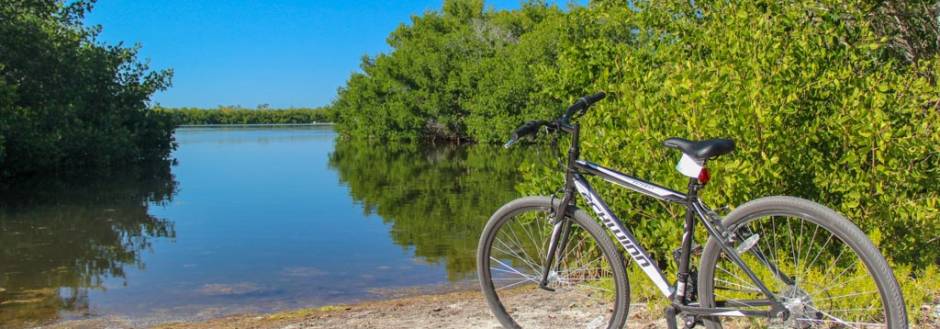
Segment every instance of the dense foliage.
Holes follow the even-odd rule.
[[[712,204],[733,206],[756,197],[775,194],[799,195],[834,207],[876,236],[891,238],[889,256],[902,263],[925,264],[940,262],[940,251],[928,247],[940,234],[940,199],[937,148],[940,132],[932,123],[940,118],[935,102],[940,101],[940,89],[934,84],[937,60],[904,67],[882,54],[882,38],[859,22],[867,12],[865,6],[842,7],[836,3],[818,7],[800,3],[752,2],[736,3],[720,2],[698,2],[699,8],[648,6],[636,13],[617,9],[604,11],[624,12],[617,21],[638,32],[629,45],[602,36],[605,25],[592,24],[598,14],[587,10],[572,12],[572,26],[591,27],[595,32],[559,55],[557,75],[593,77],[579,83],[587,90],[604,89],[616,95],[586,116],[585,154],[611,166],[634,169],[636,174],[682,187],[681,178],[670,169],[679,155],[657,146],[670,135],[697,138],[725,136],[739,141],[735,155],[714,161],[717,176],[707,195]],[[630,215],[659,219],[664,214],[646,201],[621,198]],[[652,237],[671,238],[672,227],[657,232],[657,222],[643,221]],[[571,94],[570,89],[547,84],[548,93],[560,96]],[[594,62],[614,65],[585,65]],[[603,52],[583,49],[609,49]]]
[[[93,168],[106,168],[125,163],[166,158],[173,147],[172,132],[173,126],[169,118],[147,110],[146,104],[153,93],[168,86],[170,75],[168,71],[153,72],[136,59],[137,48],[100,44],[96,39],[99,27],[85,28],[82,23],[83,15],[92,8],[89,1],[31,0],[10,0],[0,3],[0,175],[5,176],[33,173]]]
[[[286,109],[269,109],[265,108],[249,109],[238,107],[220,107],[216,109],[186,108],[171,108],[155,107],[156,112],[168,115],[176,125],[241,124],[296,124],[333,122],[332,113],[327,109],[294,108]]]
[[[394,51],[363,60],[361,73],[353,74],[334,104],[340,129],[347,134],[399,140],[436,139],[463,141],[471,139],[471,133],[487,129],[507,130],[510,120],[487,119],[487,108],[502,117],[531,108],[527,101],[538,86],[529,81],[533,72],[525,65],[515,65],[532,61],[551,61],[552,56],[541,52],[527,53],[528,49],[514,45],[532,43],[554,43],[552,31],[530,32],[553,27],[540,23],[563,15],[559,9],[533,3],[525,4],[519,12],[483,11],[483,1],[445,1],[443,12],[429,12],[422,16],[414,17],[412,25],[402,25],[388,37],[388,41]],[[491,71],[500,77],[480,78]],[[516,61],[500,61],[510,54]],[[516,80],[504,81],[504,75]],[[524,40],[530,34],[535,40]],[[538,103],[538,98],[532,97],[532,102]]]
[[[738,151],[711,163],[714,179],[705,192],[706,201],[716,207],[731,207],[761,196],[784,194],[812,199],[837,209],[868,232],[898,269],[913,268],[915,272],[940,263],[940,249],[935,247],[940,235],[940,114],[938,4],[934,1],[628,1],[592,1],[588,7],[572,7],[565,11],[533,1],[517,11],[484,10],[480,0],[449,0],[441,12],[429,12],[398,28],[389,38],[392,52],[363,60],[362,72],[353,75],[335,103],[340,131],[355,138],[467,140],[486,143],[502,141],[523,120],[549,118],[577,97],[603,89],[611,95],[582,119],[584,157],[681,190],[683,178],[672,169],[679,155],[659,146],[670,135],[690,138],[729,137],[738,141]],[[679,242],[680,222],[672,220],[680,211],[617,189],[604,189],[608,200],[661,258]],[[551,193],[562,183],[555,169],[531,164],[523,166],[525,193]]]
[[[670,170],[675,156],[656,146],[668,136],[702,137],[723,135],[740,141],[737,155],[716,162],[718,176],[711,196],[715,203],[732,205],[757,196],[782,193],[799,195],[835,206],[867,228],[894,238],[893,258],[906,263],[936,263],[939,253],[922,251],[940,231],[937,208],[937,144],[940,134],[935,126],[939,93],[936,83],[936,48],[920,47],[913,58],[893,45],[904,38],[887,39],[868,14],[885,8],[860,1],[853,5],[815,1],[780,4],[774,1],[738,2],[655,3],[635,2],[632,7],[616,1],[595,1],[587,8],[576,7],[564,12],[545,4],[530,3],[517,11],[485,11],[481,1],[447,1],[442,12],[430,12],[393,32],[389,39],[394,51],[363,62],[363,73],[354,74],[334,106],[341,131],[355,137],[402,139],[440,138],[497,142],[524,118],[547,117],[575,96],[602,89],[614,95],[585,118],[585,153],[608,165],[640,169],[636,174],[681,186],[681,179]],[[655,203],[624,199],[638,214],[648,212]],[[655,211],[646,215],[656,217],[665,213]],[[534,178],[548,173],[532,172]]]

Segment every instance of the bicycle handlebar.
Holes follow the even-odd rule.
[[[591,105],[605,98],[607,93],[602,92],[598,92],[598,93],[591,95],[586,96],[579,98],[576,102],[566,109],[565,114],[561,118],[562,122],[567,122],[575,113],[579,111],[583,114]]]
[[[575,103],[568,107],[563,115],[553,122],[541,120],[529,121],[525,123],[513,131],[512,135],[509,141],[504,144],[504,148],[509,148],[517,142],[523,137],[536,133],[540,127],[554,123],[559,125],[563,124],[567,125],[572,116],[579,112],[582,116],[590,106],[606,97],[606,93],[602,92],[597,93],[579,98]]]
[[[531,134],[537,133],[538,129],[544,125],[548,124],[549,122],[542,120],[536,120],[527,122],[513,131],[511,138],[508,142],[504,144],[504,148],[509,148],[514,144],[520,139]]]

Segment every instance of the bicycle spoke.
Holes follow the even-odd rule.
[[[854,277],[854,278],[850,280],[840,281],[838,285],[831,286],[821,291],[820,291],[813,295],[813,297],[817,297],[817,296],[836,288],[840,288],[847,285],[849,283],[856,281],[860,279],[867,278],[867,276],[863,276],[859,275]]]
[[[790,234],[790,238],[789,243],[791,251],[791,254],[795,263],[794,269],[799,267],[798,261],[796,255],[795,249],[793,245],[794,238],[793,233],[793,231],[789,221],[787,221],[787,227]]]
[[[522,244],[515,233],[515,229],[511,229],[510,232],[512,235],[513,239],[514,239],[526,258],[526,259],[535,261],[534,260],[528,253],[524,247],[524,244]],[[544,263],[544,257],[543,260],[543,265]],[[538,268],[537,264],[536,267]]]
[[[738,291],[749,291],[754,292],[761,293],[760,289],[752,288],[738,284],[732,283],[731,282],[719,279],[715,279],[716,281],[736,286],[743,288]]]
[[[506,268],[507,269],[491,267],[491,270],[493,270],[506,273],[518,274],[519,276],[526,277],[536,277],[533,275],[527,275],[512,267],[502,262],[497,259],[491,257],[491,259]]]
[[[726,273],[733,276],[735,280],[733,280],[737,282],[741,285],[749,284],[750,280],[749,279],[745,280],[745,279],[740,277],[735,274],[734,274],[720,266],[717,266],[717,268],[725,273]],[[757,289],[757,286],[752,288]]]
[[[813,233],[812,237],[810,237],[806,253],[808,259],[809,254],[812,250],[813,242],[815,242],[815,239],[818,232],[819,226],[816,226]],[[810,263],[806,265],[805,270],[798,274],[802,277],[802,275],[808,275],[811,273],[808,273],[812,267],[814,261],[810,260]],[[822,254],[823,247],[816,255]],[[830,236],[831,238],[831,233]]]
[[[581,235],[580,238],[573,248],[571,243],[569,242],[568,248],[569,246],[569,248],[567,252],[565,252],[562,258],[559,258],[559,262],[562,262],[569,257],[571,253],[575,250],[579,250],[580,248],[584,247],[585,238],[584,235]]]
[[[500,243],[505,248],[509,250],[498,249],[494,244],[494,249],[501,251],[505,253],[514,255],[517,259],[523,262],[529,266],[533,273],[541,273],[540,267],[536,264],[532,263],[532,261],[526,258],[520,256],[519,254],[511,250],[514,248],[509,247],[498,238],[494,241]]]
[[[533,272],[539,272],[539,265],[535,264],[530,260],[522,256],[511,247],[507,244],[503,242],[498,238],[495,240],[505,249],[501,249],[498,247],[494,246],[494,250],[500,251],[507,255],[511,255],[528,265]]]
[[[822,253],[828,246],[832,239],[833,236],[830,232],[830,234],[826,241],[820,249],[820,250],[810,263],[808,268],[812,268],[811,267]],[[818,225],[817,228],[818,230]],[[814,235],[815,237],[815,232]]]
[[[843,325],[849,326],[853,328],[858,328],[856,327],[851,325],[845,321],[833,316],[830,314],[824,311],[820,310],[817,309],[817,311],[830,318],[834,320],[835,322],[840,324]]]
[[[510,288],[524,283],[531,282],[538,284],[539,283],[537,280],[527,279],[523,279],[523,280],[516,282],[496,289],[499,290],[505,290]]]
[[[543,244],[541,240],[537,241],[530,232],[527,226],[523,226],[524,231],[529,238],[529,241],[531,241],[535,244],[536,248],[536,252],[539,254],[541,263],[544,263],[546,260],[546,255],[542,248]],[[535,220],[536,224],[540,226],[540,230],[542,225],[540,225],[542,221],[538,220]]]
[[[875,294],[879,292],[877,291],[865,291],[867,292],[863,292],[853,293],[837,296],[820,299],[818,300],[834,300],[851,297],[864,295],[869,294]]]
[[[824,320],[805,318],[799,318],[799,321],[804,322],[812,322],[828,324],[832,323],[836,323],[849,326],[853,328],[858,328],[851,325],[863,325],[859,329],[866,328],[875,327],[880,328],[884,328],[888,327],[884,324],[878,323],[858,322],[842,321]]]

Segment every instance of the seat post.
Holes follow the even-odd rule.
[[[690,178],[688,188],[685,222],[680,250],[676,287],[676,292],[673,299],[677,304],[684,305],[687,303],[687,287],[689,287],[689,279],[691,255],[691,250],[694,238],[694,228],[695,224],[694,211],[694,205],[697,200],[698,191],[702,186],[697,178]]]

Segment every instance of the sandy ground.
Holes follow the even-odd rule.
[[[152,328],[163,329],[309,329],[334,328],[438,328],[442,329],[473,328],[502,328],[490,311],[479,291],[467,291],[406,297],[390,300],[331,306],[260,315],[239,315],[224,317],[202,322],[186,322],[161,324]],[[586,322],[580,314],[587,314],[581,306],[590,306],[588,302],[569,299],[560,299],[556,295],[553,299],[566,301],[553,308],[544,307],[523,309],[521,313],[530,319],[538,319],[536,328],[571,328],[570,324],[566,325],[565,320],[572,320],[582,324]],[[666,327],[661,313],[651,314],[643,304],[633,304],[630,308],[630,314],[626,328],[660,329]],[[138,328],[120,319],[100,319],[64,322],[44,328],[54,329],[67,328],[85,329],[98,328]],[[931,323],[922,322],[914,327],[929,329],[940,329],[940,319],[931,319]],[[747,325],[731,325],[737,328],[746,328]]]
[[[239,315],[220,318],[203,322],[162,324],[155,327],[161,329],[255,329],[381,328],[438,328],[442,329],[473,328],[502,328],[490,311],[479,290],[407,297],[391,300],[367,302],[356,304],[330,306],[262,315]],[[537,326],[545,328],[562,328],[565,320],[583,313],[573,302],[564,306],[562,310],[532,309],[525,310],[525,314],[534,318],[545,319]],[[118,319],[95,319],[91,320],[63,322],[46,328],[54,329],[65,328],[87,329],[96,328],[132,328],[135,327]],[[645,305],[632,305],[628,328],[665,328],[665,322],[661,320],[652,320],[644,317]]]

